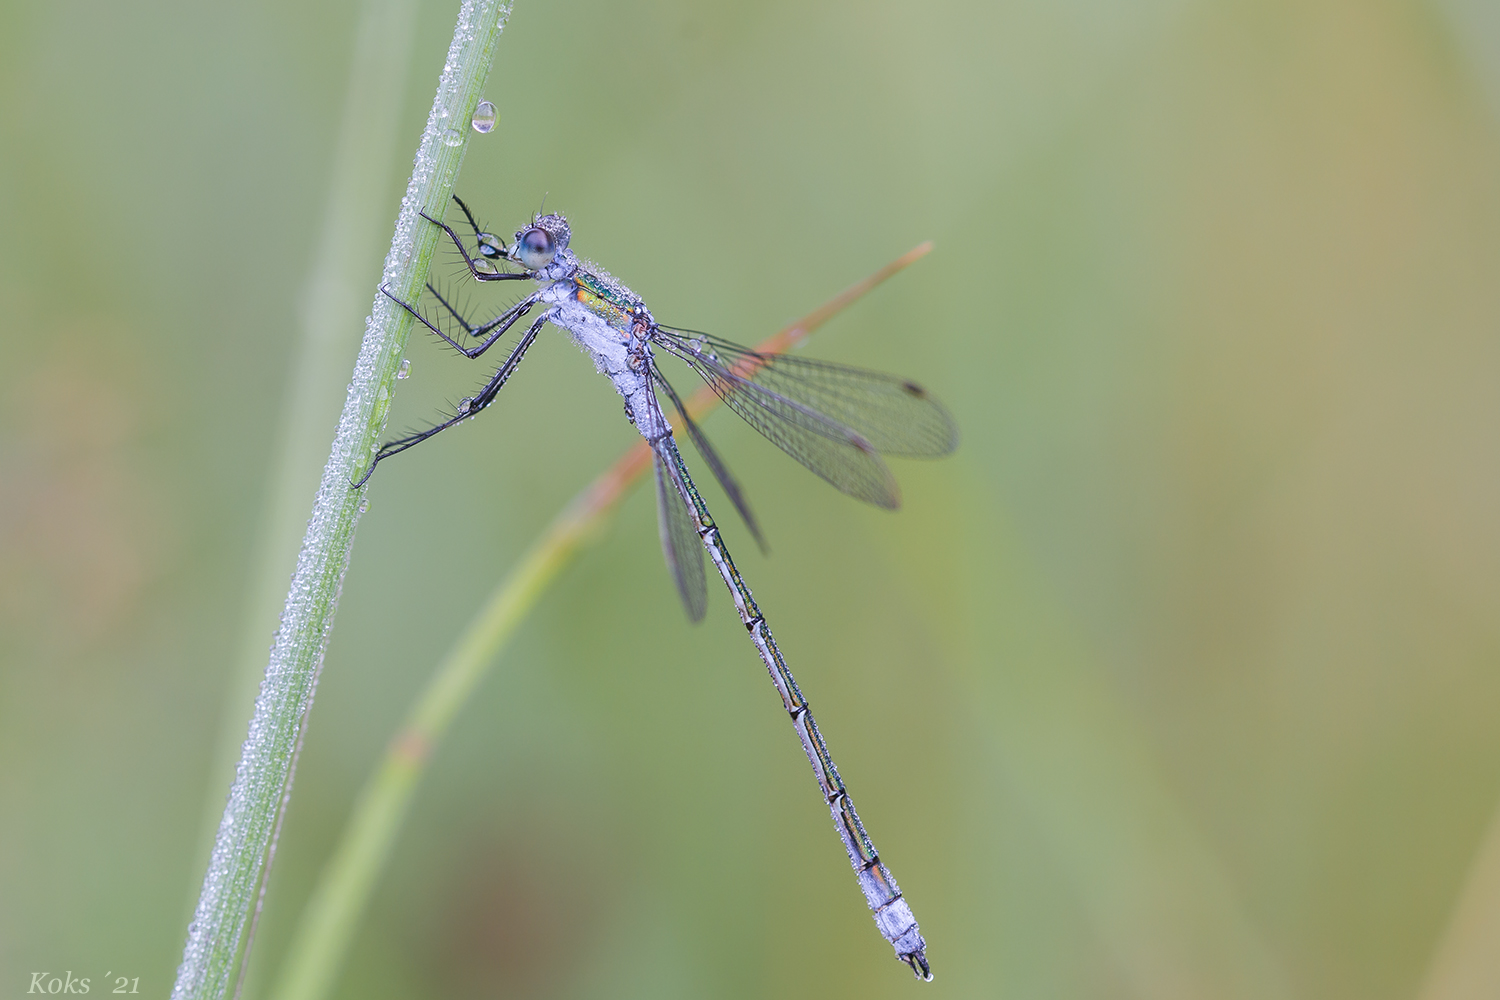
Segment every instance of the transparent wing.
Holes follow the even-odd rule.
[[[720,369],[739,385],[755,386],[808,407],[859,433],[879,453],[900,457],[937,457],[951,452],[957,444],[957,428],[945,408],[917,383],[900,377],[788,354],[764,354],[711,335],[686,331],[664,330],[673,345],[711,367]]]
[[[694,368],[733,410],[775,444],[843,492],[881,507],[899,506],[899,492],[879,453],[915,457],[946,455],[957,443],[957,432],[949,413],[917,383],[880,373],[787,355],[763,354],[703,333],[658,329],[655,339],[662,347]]]
[[[699,453],[734,506],[763,553],[768,553],[769,549],[755,517],[737,480],[687,410],[678,394],[657,368],[653,364],[651,374],[654,382],[667,394],[678,414],[681,422]]]
[[[666,561],[690,620],[697,622],[703,618],[706,610],[706,588],[702,546],[684,500],[668,466],[659,453],[654,458],[660,536]]]

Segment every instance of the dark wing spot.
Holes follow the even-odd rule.
[[[909,394],[917,398],[926,398],[927,394],[926,390],[915,382],[905,381],[902,386],[903,390]]]

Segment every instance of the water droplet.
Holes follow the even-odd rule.
[[[459,415],[467,414],[472,406],[472,399],[467,397],[460,400],[458,404],[457,409]]]
[[[472,259],[473,269],[476,273],[493,274],[500,272],[495,264],[488,260],[481,257]]]
[[[479,103],[476,108],[471,121],[472,126],[475,131],[484,134],[491,132],[497,122],[497,112],[494,104],[486,100]]]
[[[460,146],[463,142],[463,135],[458,129],[450,127],[444,129],[440,134],[444,144],[450,147],[455,147]]]
[[[499,256],[504,254],[504,245],[497,237],[489,233],[480,233],[476,238],[476,242],[482,248],[489,248],[492,253],[486,256],[493,255]]]
[[[364,514],[369,508],[369,502],[368,498],[362,498],[358,506],[359,513]]]
[[[405,379],[409,376],[411,364],[410,359],[404,358],[400,362],[395,377],[398,379]]]

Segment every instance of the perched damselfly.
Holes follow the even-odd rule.
[[[640,298],[605,271],[569,251],[570,229],[562,214],[539,215],[515,234],[511,245],[481,229],[465,204],[454,196],[474,235],[473,252],[447,222],[422,214],[445,231],[478,281],[531,280],[539,287],[493,319],[473,324],[432,284],[426,287],[473,345],[468,346],[382,287],[384,292],[440,338],[470,359],[480,357],[533,308],[542,310],[479,394],[461,401],[451,419],[382,445],[357,487],[367,481],[378,463],[476,415],[493,401],[547,322],[567,330],[624,399],[626,413],[653,452],[660,536],[669,569],[690,618],[701,620],[706,604],[704,549],[728,587],[738,612],[788,711],[880,932],[920,979],[932,979],[923,938],[910,908],[866,832],[804,698],[682,458],[657,394],[665,395],[678,413],[681,425],[759,543],[765,544],[742,490],[657,366],[655,351],[676,356],[697,372],[737,414],[788,454],[845,493],[884,508],[899,506],[898,487],[880,455],[938,457],[956,447],[956,429],[946,410],[917,383],[884,374],[781,354],[760,354],[708,334],[658,324]]]

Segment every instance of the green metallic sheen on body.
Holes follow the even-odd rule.
[[[631,326],[631,319],[628,313],[612,302],[594,293],[589,289],[580,285],[576,295],[577,301],[606,322],[610,327],[627,333]]]
[[[596,275],[580,267],[574,276],[574,280],[593,294],[625,310],[635,309],[642,305],[641,300],[624,289],[608,275]]]
[[[631,329],[632,323],[630,315],[613,303],[593,293],[586,288],[580,287],[576,293],[577,301],[603,320],[613,329],[626,333]]]
[[[627,333],[637,319],[633,314],[643,309],[643,302],[606,274],[596,275],[581,267],[572,277],[578,288],[576,300],[614,328]]]

